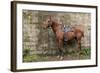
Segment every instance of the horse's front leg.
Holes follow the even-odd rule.
[[[58,54],[58,58],[60,58],[62,60],[64,58],[64,54],[62,49],[63,43],[63,41],[62,40],[58,40],[58,49],[59,53]]]

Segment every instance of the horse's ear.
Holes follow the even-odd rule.
[[[52,17],[51,15],[47,17],[51,20],[53,20],[53,16]]]

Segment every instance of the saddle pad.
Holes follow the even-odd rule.
[[[64,41],[68,41],[67,37],[66,32],[73,31],[69,28],[64,28],[63,33],[64,31]]]
[[[65,32],[64,35],[64,41],[68,41],[66,34]]]
[[[72,30],[69,28],[65,28],[64,27],[63,32],[68,32]]]

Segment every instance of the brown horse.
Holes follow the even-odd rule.
[[[81,28],[77,27],[73,27],[72,30],[73,31],[66,32],[62,31],[62,25],[61,24],[56,22],[55,20],[54,22],[53,16],[52,18],[51,16],[47,18],[46,21],[43,22],[44,25],[42,26],[45,28],[51,27],[53,31],[54,32],[56,37],[57,45],[59,52],[59,58],[62,59],[63,59],[64,53],[63,52],[63,48],[62,50],[64,40],[64,36],[67,36],[67,41],[74,40],[74,38],[77,42],[77,46],[80,51],[81,49],[81,39],[84,35],[83,31],[79,29]]]

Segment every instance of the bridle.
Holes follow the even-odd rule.
[[[48,22],[48,27],[51,27],[52,25],[52,21],[50,19]]]

